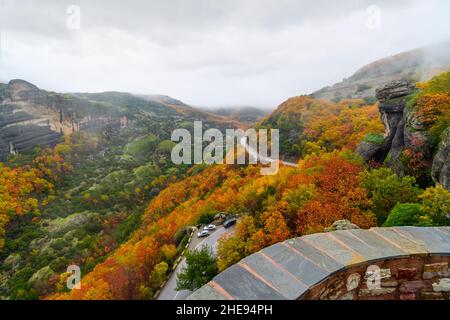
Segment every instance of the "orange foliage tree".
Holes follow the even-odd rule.
[[[361,187],[360,173],[364,168],[362,164],[357,160],[346,157],[345,153],[341,154],[334,152],[329,154],[311,156],[304,160],[301,164],[302,171],[311,178],[316,190],[315,195],[299,209],[296,222],[296,230],[299,235],[309,233],[320,232],[331,225],[335,220],[347,219],[363,228],[367,228],[375,225],[375,219],[373,214],[369,210],[371,202],[366,190]]]

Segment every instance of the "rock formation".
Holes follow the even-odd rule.
[[[406,97],[414,91],[415,87],[411,84],[405,81],[394,81],[386,85],[376,91],[377,98],[379,101],[379,108],[382,120],[386,129],[384,142],[380,145],[365,141],[359,145],[357,151],[366,161],[371,160],[382,162],[389,156],[391,164],[396,162],[405,144],[405,128],[406,120],[405,113]]]
[[[418,177],[419,180],[430,181],[430,176],[427,171],[431,171],[431,177],[435,182],[443,184],[446,189],[450,188],[449,178],[450,162],[449,158],[450,144],[450,136],[449,129],[444,135],[438,151],[433,160],[433,151],[431,148],[430,138],[426,126],[420,122],[416,112],[407,108],[406,104],[408,96],[416,90],[414,85],[405,81],[393,81],[376,90],[376,96],[379,102],[379,109],[381,117],[386,129],[383,144],[376,144],[372,142],[364,141],[358,146],[357,151],[367,162],[373,160],[380,163],[384,163],[395,171],[399,176],[403,176],[408,168],[406,168],[401,156],[404,150],[408,150],[413,154],[420,155],[420,159],[427,175],[426,177]]]
[[[450,190],[450,128],[447,128],[443,135],[438,151],[434,158],[432,166],[432,177],[435,182],[442,184],[442,186],[448,190]]]
[[[338,220],[333,223],[331,227],[325,228],[324,232],[330,232],[334,231],[345,230],[360,229],[357,225],[352,223],[348,220],[344,219],[345,220]]]
[[[390,166],[396,163],[405,145],[406,114],[405,110],[406,100],[407,96],[415,90],[415,86],[405,81],[393,81],[376,91],[376,96],[379,101],[379,106],[381,117],[386,129],[385,140],[381,148],[381,156],[385,159],[390,154],[389,162]]]

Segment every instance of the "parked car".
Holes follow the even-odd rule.
[[[201,238],[209,236],[209,231],[207,230],[201,230],[203,231],[199,231],[197,234],[198,238]]]
[[[210,224],[210,225],[204,227],[203,229],[206,230],[210,231],[216,229],[216,226],[214,224]]]
[[[226,220],[223,225],[226,228],[228,228],[236,224],[237,220],[235,218],[231,218],[227,220]]]

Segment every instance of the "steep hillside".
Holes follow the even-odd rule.
[[[355,98],[365,98],[370,100],[374,100],[376,88],[395,80],[403,80],[412,82],[425,81],[442,72],[450,70],[450,41],[428,47],[414,50],[402,53],[376,61],[360,68],[357,72],[350,77],[332,86],[321,89],[313,93],[313,96],[319,99],[324,99],[338,101],[342,99]]]
[[[202,217],[213,217],[221,212],[240,217],[235,234],[219,239],[218,252],[218,269],[224,270],[249,255],[275,243],[300,235],[328,231],[335,221],[348,220],[345,224],[366,228],[383,224],[386,220],[395,225],[448,225],[445,216],[450,205],[450,193],[441,187],[432,187],[422,191],[416,184],[414,178],[408,177],[398,178],[393,171],[383,168],[368,168],[357,155],[350,151],[336,151],[310,155],[299,162],[299,168],[282,167],[276,176],[260,176],[257,166],[235,166],[217,165],[202,169],[197,166],[186,179],[171,185],[150,202],[143,216],[141,225],[126,242],[82,279],[82,289],[69,292],[62,288],[48,298],[53,299],[151,299],[172,269],[176,253],[184,248],[186,236],[186,226],[198,224]],[[392,208],[413,203],[419,211],[408,220],[401,220],[391,213]]]
[[[336,104],[325,100],[318,100],[308,96],[300,96],[289,99],[280,105],[272,114],[261,121],[258,126],[268,128],[276,128],[280,130],[280,153],[282,158],[294,161],[312,152],[323,150],[331,150],[344,147],[355,149],[360,140],[367,134],[383,132],[383,127],[379,115],[377,107],[373,105],[366,105],[363,100],[344,100]]]
[[[399,80],[382,86],[376,93],[378,104],[361,99],[345,99],[335,102],[308,96],[290,98],[258,123],[258,127],[280,129],[280,150],[283,157],[298,163],[298,167],[281,166],[276,176],[261,176],[259,166],[249,165],[174,165],[169,158],[173,143],[168,139],[175,128],[192,129],[192,120],[204,120],[204,127],[236,127],[232,111],[216,115],[190,107],[180,101],[164,96],[141,96],[118,92],[59,94],[44,91],[24,81],[16,80],[0,87],[3,130],[19,126],[18,136],[24,139],[34,126],[45,128],[51,134],[66,135],[55,147],[9,155],[8,161],[0,164],[0,299],[152,299],[176,263],[189,238],[187,227],[213,220],[220,213],[239,218],[235,233],[219,240],[217,269],[223,270],[262,248],[295,236],[331,230],[338,219],[341,224],[361,227],[409,225],[416,226],[432,226],[449,225],[450,194],[448,190],[449,172],[449,73],[443,73],[426,83],[414,84]],[[81,290],[67,290],[67,266],[74,263],[80,266],[83,277]]]
[[[161,101],[146,99],[127,93],[112,92],[89,94],[60,94],[47,92],[19,79],[2,86],[1,109],[6,116],[2,118],[4,129],[18,128],[17,137],[3,136],[7,145],[11,140],[16,152],[11,153],[6,149],[8,160],[0,165],[0,299],[34,299],[52,292],[61,285],[59,276],[71,262],[78,264],[84,273],[88,273],[110,253],[123,243],[138,226],[146,204],[168,185],[185,177],[188,165],[176,166],[170,161],[170,153],[174,143],[169,140],[174,129],[181,128],[191,129],[194,120],[203,120],[204,128],[215,127],[220,129],[231,126],[228,119],[202,112],[168,98]],[[45,129],[48,136],[55,136],[54,143],[47,139],[35,144],[34,128]],[[18,142],[23,140],[28,143],[22,147]],[[33,148],[41,145],[41,150]]]
[[[51,299],[151,299],[173,267],[175,255],[185,246],[186,227],[214,217],[219,213],[240,217],[235,234],[219,239],[217,268],[224,270],[249,255],[263,248],[295,236],[332,230],[335,222],[362,228],[399,225],[430,226],[449,225],[450,192],[440,185],[419,185],[413,173],[405,172],[400,176],[390,168],[380,163],[365,162],[354,150],[363,142],[383,144],[384,127],[379,115],[379,105],[366,105],[363,100],[344,100],[337,104],[304,96],[291,98],[282,104],[269,116],[260,122],[261,127],[280,128],[282,152],[300,157],[298,168],[281,167],[277,175],[260,177],[257,166],[235,166],[217,165],[208,167],[198,166],[189,171],[186,179],[170,185],[149,203],[143,215],[140,225],[127,241],[83,278],[83,289],[69,292],[63,289],[50,296]],[[405,90],[402,86],[384,87],[377,92],[382,105],[397,106],[410,92],[411,85],[407,85]],[[446,73],[423,86],[424,90],[414,105],[420,108],[421,97],[428,92],[443,93],[435,88],[442,89],[447,96]],[[441,99],[432,104],[424,103],[425,110],[444,111],[435,118],[431,112],[433,121],[440,123],[443,114],[447,119],[446,100]],[[448,143],[440,146],[439,158],[445,160]],[[394,123],[385,116],[385,122]],[[390,126],[390,135],[396,135]]]

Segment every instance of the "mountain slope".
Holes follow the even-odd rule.
[[[315,99],[309,96],[301,96],[291,98],[281,104],[274,112],[259,123],[259,127],[280,129],[280,155],[284,160],[295,161],[312,152],[324,150],[328,151],[345,147],[355,149],[360,140],[367,134],[383,132],[382,122],[379,117],[378,108],[374,105],[367,105],[361,100],[344,100],[338,103],[333,103],[329,101]]]
[[[12,80],[7,84],[0,84],[0,161],[5,160],[10,153],[14,154],[26,151],[38,146],[54,146],[60,141],[62,136],[78,132],[101,132],[105,130],[113,131],[137,121],[157,121],[171,123],[170,130],[180,127],[180,123],[201,120],[205,122],[205,126],[212,126],[222,129],[226,128],[243,127],[238,120],[196,109],[168,96],[155,95],[149,96],[118,92],[86,93],[68,93],[64,94],[46,91],[24,80]],[[165,136],[171,135],[168,127]]]
[[[63,135],[84,131],[91,131],[98,132],[107,127],[120,127],[120,117],[123,111],[119,108],[108,106],[102,103],[88,101],[71,95],[45,91],[30,83],[23,80],[12,80],[7,84],[0,84],[0,160],[5,160],[8,154],[20,152],[31,149],[37,146],[53,146],[60,141]]]
[[[341,99],[352,98],[375,98],[375,89],[393,80],[404,80],[413,82],[422,81],[426,81],[430,79],[441,72],[450,70],[450,41],[427,47],[405,52],[373,62],[361,68],[354,74],[350,77],[332,86],[323,88],[311,94],[316,98],[337,101]]]

